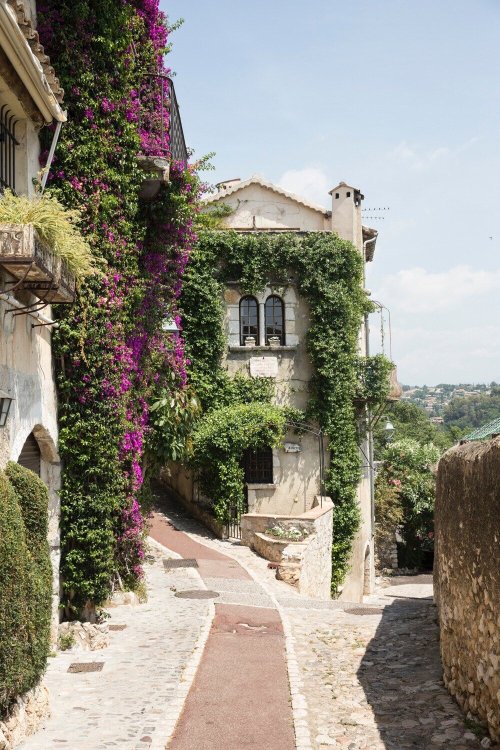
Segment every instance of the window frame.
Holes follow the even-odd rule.
[[[273,450],[269,445],[257,450],[248,449],[244,452],[241,463],[244,473],[244,480],[246,485],[254,485],[265,484],[270,485],[274,484],[274,473]]]
[[[259,305],[257,299],[251,295],[244,295],[239,302],[239,329],[240,345],[245,347],[245,338],[249,336],[254,336],[258,346],[259,342],[260,330],[259,309]],[[255,305],[256,323],[256,330],[255,334],[251,333],[244,333],[243,330],[244,326],[242,312],[242,304],[251,302]],[[246,327],[250,328],[254,326],[247,324]],[[251,317],[250,316],[247,312],[247,317]]]
[[[273,294],[267,297],[264,306],[264,329],[266,345],[269,345],[269,337],[279,335],[281,347],[286,345],[285,316],[285,306],[284,301],[280,296]],[[279,303],[279,307],[281,311],[281,331],[279,334],[275,332],[268,334],[268,304],[272,299],[273,303],[272,311],[273,317],[273,325],[269,327],[274,328],[276,327],[274,323],[275,316],[274,311],[277,308],[276,301]]]

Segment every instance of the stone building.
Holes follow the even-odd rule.
[[[309,324],[309,306],[298,293],[293,281],[282,291],[269,285],[258,295],[245,295],[235,278],[225,289],[225,321],[228,346],[224,364],[231,375],[241,372],[254,377],[264,376],[276,379],[277,403],[304,409],[308,399],[308,383],[312,375],[312,366],[306,350],[306,335]],[[272,517],[279,516],[281,523],[290,524],[314,523],[324,529],[328,524],[321,520],[320,475],[322,461],[328,463],[328,445],[322,443],[317,429],[299,435],[292,431],[286,435],[283,449],[266,450],[246,455],[244,466],[249,510],[241,519],[242,540],[265,555],[272,554],[261,547],[268,543],[259,534],[272,523]],[[331,231],[352,242],[367,262],[373,259],[377,231],[362,226],[361,209],[363,194],[357,189],[342,182],[331,190],[331,211],[307,201],[257,177],[245,181],[233,180],[218,185],[218,192],[207,200],[207,210],[222,204],[231,207],[232,213],[223,220],[227,226],[239,232],[303,232]],[[343,588],[342,597],[351,601],[361,601],[364,594],[371,593],[374,579],[372,478],[370,467],[369,437],[365,421],[361,426],[363,475],[358,487],[358,497],[362,514],[362,523],[353,545],[351,568]],[[322,569],[331,568],[331,518],[329,535],[324,536],[320,556]],[[302,589],[310,593],[330,596],[325,576],[318,569],[309,579],[320,577],[324,582],[317,591],[309,583]],[[178,475],[173,477],[178,494],[189,496],[190,487]],[[359,335],[359,354],[366,354],[366,332],[364,324]],[[325,509],[330,501],[324,500]]]
[[[60,469],[57,448],[57,406],[51,349],[52,303],[72,301],[75,281],[62,265],[40,241],[30,225],[0,224],[0,419],[0,466],[15,460],[39,474],[48,487],[50,499],[50,522],[49,535],[54,573],[53,598],[54,634],[58,620],[59,590],[59,493]],[[54,123],[56,135],[66,118],[62,106],[63,92],[35,31],[35,4],[18,0],[0,0],[0,193],[9,188],[17,194],[32,194],[39,170],[40,129]]]

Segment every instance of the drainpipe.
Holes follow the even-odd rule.
[[[371,412],[368,404],[366,408],[368,449],[368,467],[370,487],[371,524],[371,537],[374,538],[375,524],[375,487],[374,458],[373,435],[371,427]],[[368,357],[370,352],[369,339],[369,332],[368,313],[365,313],[364,319],[365,329],[365,356]],[[363,273],[365,282],[366,253],[366,249],[369,244],[376,242],[377,236],[367,240],[363,244]]]

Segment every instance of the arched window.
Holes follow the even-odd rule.
[[[276,295],[272,295],[265,301],[265,331],[266,343],[269,343],[269,337],[279,337],[281,346],[285,345],[284,307],[282,299]]]
[[[259,325],[258,304],[256,298],[249,296],[241,298],[240,305],[240,342],[241,346],[245,346],[245,338],[251,336],[255,338],[255,343],[259,345]]]

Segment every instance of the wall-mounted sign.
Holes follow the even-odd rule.
[[[302,451],[300,444],[292,443],[286,443],[285,442],[284,447],[286,453],[298,453]]]
[[[260,357],[250,357],[250,373],[251,377],[265,377],[276,378],[278,375],[278,359],[275,357],[267,357],[264,356]]]

